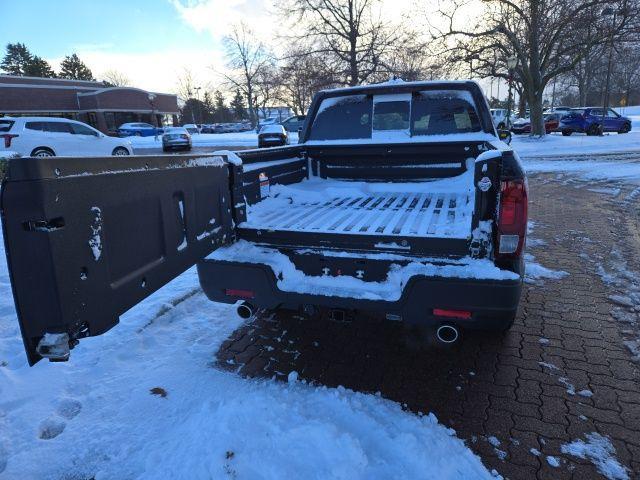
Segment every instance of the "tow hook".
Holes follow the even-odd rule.
[[[70,338],[68,333],[46,333],[39,342],[36,348],[36,352],[42,357],[54,362],[63,361],[68,361],[70,354]]]

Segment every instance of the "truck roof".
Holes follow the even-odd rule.
[[[385,82],[347,87],[321,90],[316,95],[329,96],[348,94],[348,95],[372,92],[378,92],[382,90],[388,91],[392,93],[404,91],[415,91],[421,88],[431,88],[444,87],[449,88],[454,87],[458,89],[462,86],[473,88],[480,88],[477,82],[470,80],[441,80],[419,81],[413,81],[407,82],[400,79],[393,79]]]

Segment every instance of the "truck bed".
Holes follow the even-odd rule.
[[[247,218],[239,227],[246,230],[272,230],[296,232],[379,236],[465,239],[469,238],[474,205],[473,188],[473,171],[455,177],[422,182],[402,183],[385,183],[355,182],[319,179],[306,180],[297,184],[284,186],[275,185],[268,196],[248,209]]]

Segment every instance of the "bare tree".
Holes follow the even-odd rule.
[[[240,90],[247,100],[251,124],[255,125],[257,118],[256,104],[257,88],[257,83],[266,70],[273,65],[273,58],[263,43],[257,39],[251,29],[242,21],[233,27],[232,31],[224,40],[227,62],[230,72],[224,76],[230,88]]]
[[[296,46],[288,51],[285,55],[280,70],[280,99],[293,109],[294,113],[298,115],[304,114],[309,107],[314,95],[317,91],[335,86],[339,83],[335,78],[332,71],[327,68],[323,58],[320,54],[308,53],[311,49],[307,46]]]
[[[391,51],[399,37],[398,31],[390,27],[381,16],[379,9],[380,0],[288,0],[280,3],[282,15],[288,19],[293,18],[298,28],[302,31],[297,40],[310,40],[312,47],[308,50],[308,54],[321,54],[329,70],[344,84],[357,85],[370,79],[384,64],[385,56]]]
[[[105,84],[116,87],[120,87],[131,86],[131,81],[125,74],[118,70],[112,69],[105,71],[102,75],[102,79]]]
[[[544,89],[552,79],[571,70],[597,45],[622,38],[634,30],[638,15],[637,0],[489,0],[483,1],[484,13],[471,22],[470,28],[461,25],[458,12],[464,9],[462,0],[452,0],[447,7],[440,8],[439,12],[446,26],[437,30],[436,38],[442,41],[444,53],[449,61],[455,61],[470,65],[471,74],[508,78],[506,59],[514,55],[519,61],[514,73],[521,84],[531,110],[532,134],[541,136],[545,134],[542,113],[542,102]],[[605,9],[616,14],[611,17],[603,14]],[[465,23],[470,23],[467,16]]]
[[[184,68],[182,72],[178,77],[176,87],[176,92],[179,98],[184,102],[185,102],[189,99],[194,97],[196,91],[197,85],[192,73],[188,68]]]

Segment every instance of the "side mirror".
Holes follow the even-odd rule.
[[[498,131],[498,136],[500,140],[506,142],[504,143],[510,144],[512,139],[512,135],[510,131],[505,129],[501,129],[499,130]]]

